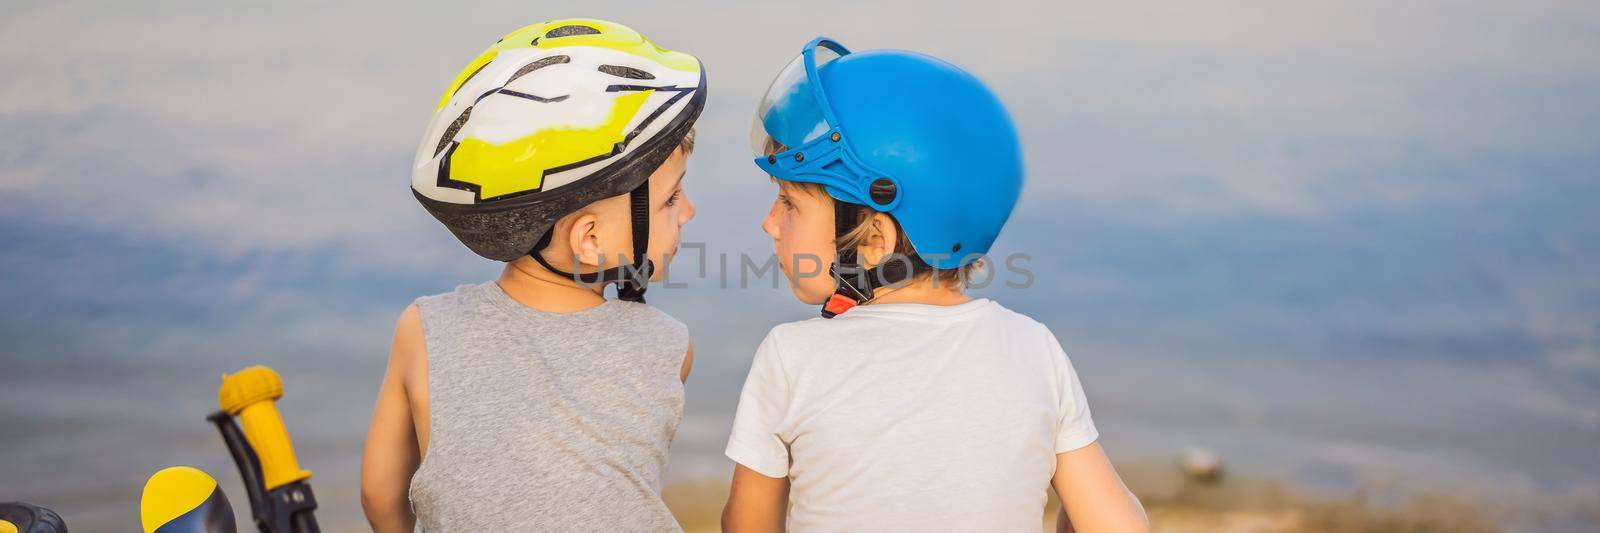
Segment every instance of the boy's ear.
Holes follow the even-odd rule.
[[[858,254],[863,261],[863,266],[870,268],[882,263],[888,255],[892,253],[899,238],[895,224],[888,214],[874,211],[870,216],[870,231],[858,246]]]
[[[603,253],[600,246],[598,234],[595,230],[598,223],[598,215],[588,212],[581,212],[574,216],[568,231],[569,257],[576,257],[580,264],[587,266],[595,266],[600,264]]]

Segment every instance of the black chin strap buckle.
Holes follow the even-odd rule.
[[[879,264],[869,269],[859,265],[857,251],[852,247],[845,246],[836,250],[837,262],[829,268],[837,289],[822,306],[821,317],[832,318],[857,305],[865,304],[873,300],[878,288],[893,287],[910,280],[920,273],[929,272],[933,269],[913,251],[908,254],[892,253]],[[853,230],[861,219],[864,206],[834,200],[835,240],[840,241]]]
[[[870,271],[852,263],[853,264],[837,264],[830,266],[830,274],[835,282],[836,290],[823,305],[821,312],[823,318],[832,318],[858,305],[871,301],[874,296],[875,288]]]
[[[896,287],[919,274],[933,270],[914,253],[908,255],[892,254],[881,264],[869,269],[854,263],[855,255],[853,251],[839,251],[839,257],[850,262],[831,265],[830,271],[837,289],[822,306],[821,316],[831,319],[855,306],[871,302],[876,296],[877,289],[885,287]]]
[[[551,265],[539,252],[549,244],[553,227],[545,234],[529,253],[536,262],[553,273],[570,278],[580,283],[617,284],[617,299],[640,303],[645,303],[644,295],[654,271],[654,262],[648,259],[649,219],[649,183],[647,179],[630,192],[631,227],[633,255],[632,264],[625,264],[598,272],[577,274],[566,272]]]
[[[649,280],[653,274],[654,268],[653,261],[646,259],[643,264],[630,268],[625,266],[624,279],[617,282],[617,299],[640,303],[644,303],[644,295],[648,287]]]

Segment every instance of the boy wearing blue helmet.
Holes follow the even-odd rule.
[[[727,531],[822,530],[1037,531],[1049,486],[1057,489],[1065,512],[1058,527],[1090,531],[1139,531],[1149,529],[1143,510],[1124,486],[1099,445],[1082,386],[1057,340],[1046,327],[991,300],[969,298],[963,284],[1000,232],[1020,193],[1023,171],[1016,133],[1001,103],[981,82],[947,62],[911,52],[887,50],[852,53],[833,41],[817,38],[779,75],[758,108],[752,135],[758,165],[778,182],[778,197],[763,223],[798,300],[823,306],[823,317],[774,327],[758,349],[740,399],[726,454],[737,463],[722,523]],[[808,275],[807,262],[832,265],[831,276]]]

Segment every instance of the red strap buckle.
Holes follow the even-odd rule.
[[[837,293],[833,293],[823,307],[823,315],[828,318],[841,314],[853,307],[857,305],[857,301],[847,296]]]

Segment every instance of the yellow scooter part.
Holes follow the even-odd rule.
[[[218,396],[221,409],[238,418],[246,438],[260,460],[264,487],[268,491],[289,483],[309,479],[312,473],[299,467],[291,442],[275,403],[282,395],[282,381],[276,372],[267,367],[256,365],[223,377]]]
[[[141,523],[144,533],[234,533],[236,529],[233,511],[224,493],[210,475],[194,467],[178,466],[164,469],[151,476],[143,490],[140,507]]]

